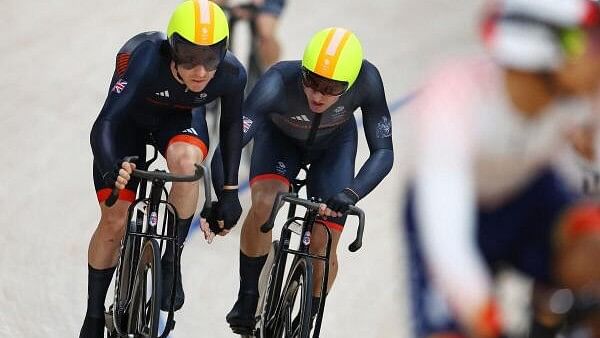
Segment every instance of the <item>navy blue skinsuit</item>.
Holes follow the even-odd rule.
[[[129,40],[117,54],[116,67],[105,103],[93,126],[90,137],[91,145],[94,157],[94,183],[100,201],[106,199],[112,185],[107,177],[113,172],[124,156],[135,155],[145,158],[145,147],[147,136],[151,133],[160,152],[164,155],[170,142],[181,141],[198,146],[206,157],[209,144],[204,105],[220,97],[222,108],[220,123],[220,147],[226,155],[224,159],[224,177],[226,184],[236,185],[242,144],[242,112],[243,94],[246,81],[246,71],[233,54],[227,53],[218,68],[214,76],[203,91],[198,93],[190,91],[175,79],[170,68],[171,60],[168,41],[162,32],[145,32],[137,35]],[[132,179],[127,187],[128,192],[121,193],[120,198],[132,200],[138,182]]]
[[[301,61],[284,61],[272,66],[261,78],[244,103],[244,145],[254,138],[250,178],[252,183],[261,179],[279,179],[286,183],[295,178],[303,164],[310,163],[307,186],[309,196],[318,197],[325,200],[346,188],[350,188],[362,198],[378,185],[391,169],[393,162],[391,120],[380,75],[375,66],[365,60],[357,80],[347,92],[335,103],[323,113],[318,114],[311,112],[301,81]],[[354,171],[357,146],[357,126],[353,113],[360,107],[362,111],[364,130],[371,154],[356,176]],[[219,161],[213,161],[213,173],[218,173]],[[344,219],[332,219],[334,223],[343,225]],[[311,128],[314,132],[314,138],[310,141]]]

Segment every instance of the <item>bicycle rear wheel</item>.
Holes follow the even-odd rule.
[[[295,260],[293,264],[285,287],[282,293],[282,301],[278,313],[278,319],[275,325],[274,333],[273,337],[298,338],[306,338],[310,337],[311,322],[312,280],[312,265],[309,258],[302,257]]]
[[[127,332],[135,337],[157,337],[158,335],[160,308],[160,295],[161,291],[160,268],[160,248],[156,240],[150,238],[144,245],[140,255],[132,291],[132,296],[128,314],[128,328]]]

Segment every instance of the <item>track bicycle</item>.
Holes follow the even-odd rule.
[[[331,232],[319,218],[318,213],[320,204],[318,201],[299,198],[296,193],[278,193],[269,220],[261,228],[262,232],[267,233],[273,228],[277,214],[282,204],[287,202],[289,206],[287,218],[283,225],[280,239],[273,241],[267,262],[259,280],[259,300],[256,312],[256,324],[253,335],[241,335],[245,337],[269,338],[276,337],[290,337],[309,338],[312,328],[313,333],[312,337],[319,337],[327,294],[331,240]],[[314,330],[312,326],[313,318],[311,313],[312,307],[313,272],[313,261],[323,261],[325,267],[322,280],[320,302],[315,319]],[[309,252],[312,229],[315,224],[319,224],[326,229],[327,237],[327,243],[325,255],[312,254]],[[356,238],[349,246],[351,253],[361,249],[364,226],[364,213],[359,207],[351,206],[347,214],[358,216],[359,222]],[[306,210],[304,216],[296,216],[296,206],[303,206]],[[299,241],[298,248],[290,248],[292,236],[296,237]],[[287,260],[289,255],[293,256],[290,268],[286,269]]]
[[[196,164],[194,175],[175,175],[162,170],[147,171],[134,168],[132,176],[140,179],[136,200],[129,206],[125,234],[121,243],[120,256],[116,272],[114,294],[114,301],[105,315],[108,337],[147,337],[151,338],[158,337],[165,338],[175,327],[174,313],[175,290],[180,268],[179,254],[183,247],[176,244],[178,237],[176,223],[179,218],[176,208],[168,200],[167,182],[191,182],[204,179],[205,209],[211,207],[210,176],[204,166]],[[162,288],[161,282],[161,254],[167,242],[173,243],[172,247],[174,260],[172,269],[174,282],[171,291],[171,302],[168,306],[169,310],[163,332],[159,336],[160,296]],[[107,207],[113,205],[119,196],[116,187],[106,202]],[[157,151],[155,147],[153,157],[143,165],[144,169],[157,159]],[[126,157],[124,161],[135,162],[138,157]],[[147,194],[148,184],[150,189]]]

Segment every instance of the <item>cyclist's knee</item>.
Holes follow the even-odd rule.
[[[262,196],[253,201],[251,209],[253,213],[256,217],[262,221],[266,221],[270,215],[273,205],[276,194],[267,193],[263,193],[258,196]]]
[[[253,184],[252,189],[252,201],[251,212],[259,219],[263,222],[267,220],[270,215],[276,197],[279,192],[284,192],[288,191],[288,186],[279,181],[273,180],[265,180]]]
[[[196,146],[181,142],[177,142],[168,147],[167,152],[167,164],[170,171],[178,174],[189,175],[194,173],[196,163],[201,163],[203,159],[202,152]]]
[[[100,222],[98,228],[103,232],[108,234],[112,237],[119,237],[123,231],[125,227],[127,212],[128,203],[121,201],[117,201],[113,207],[109,208],[104,208],[102,209]]]

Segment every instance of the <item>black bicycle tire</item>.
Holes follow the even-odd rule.
[[[141,336],[148,336],[153,338],[158,336],[160,309],[161,282],[160,275],[161,267],[160,248],[158,243],[154,238],[146,241],[141,252],[137,266],[131,302],[128,311],[128,333],[132,334],[136,337],[142,333],[138,332],[140,311],[140,300],[143,298],[144,303],[143,308],[145,318],[142,318],[143,324],[143,328],[148,329]],[[152,269],[152,294],[150,295],[148,303],[146,303],[147,279],[147,272]],[[150,313],[145,313],[147,308]]]
[[[276,291],[281,289],[281,285],[277,286],[274,282],[276,278],[278,258],[279,240],[276,240],[271,243],[271,249],[274,255],[273,262],[268,273],[268,277],[263,296],[259,298],[260,304],[258,305],[260,309],[259,317],[256,326],[256,338],[264,338],[271,337],[271,333],[267,325],[267,323],[274,313],[278,297],[275,297]]]
[[[115,292],[115,299],[113,309],[114,324],[118,329],[120,331],[124,331],[128,320],[127,317],[127,311],[131,298],[131,291],[133,287],[133,280],[132,276],[135,276],[137,264],[139,256],[141,243],[141,238],[134,236],[130,236],[125,239],[124,247],[121,254],[119,261],[116,279]]]
[[[312,297],[312,266],[311,259],[306,257],[301,257],[295,259],[287,279],[286,284],[282,292],[282,303],[278,310],[278,319],[275,324],[274,333],[273,337],[280,338],[280,337],[291,338],[310,338],[311,307]],[[299,291],[301,292],[300,308],[299,317],[300,315],[299,324],[300,330],[298,335],[289,336],[285,325],[294,322],[293,318],[285,318],[285,312],[289,306],[294,304]]]

